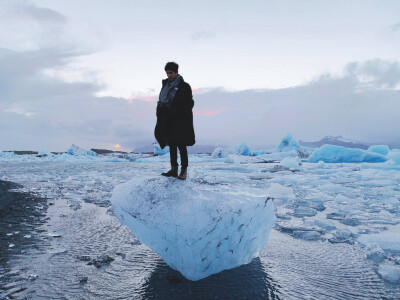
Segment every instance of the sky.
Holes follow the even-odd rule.
[[[0,0],[0,150],[30,150],[65,151],[73,143],[85,148],[105,148],[115,150],[130,150],[154,143],[155,110],[162,79],[166,77],[163,67],[167,61],[177,61],[180,66],[179,72],[194,90],[194,122],[197,144],[232,145],[245,142],[252,147],[274,147],[289,131],[297,140],[316,141],[327,135],[339,135],[364,142],[387,143],[400,140],[400,1],[312,1],[258,1],[212,0],[198,1],[114,0],[59,1],[47,0]]]

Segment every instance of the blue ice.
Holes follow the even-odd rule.
[[[315,163],[321,161],[328,163],[354,163],[369,162],[373,163],[384,162],[388,159],[384,155],[360,149],[352,148],[348,148],[340,146],[326,144],[320,147],[313,152],[307,161]]]

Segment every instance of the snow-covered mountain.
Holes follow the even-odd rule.
[[[339,135],[340,136],[326,136],[320,140],[319,141],[311,142],[307,142],[300,140],[299,141],[300,145],[303,146],[308,147],[312,147],[314,148],[319,147],[325,144],[329,144],[333,145],[342,146],[349,148],[357,148],[364,149],[364,150],[368,149],[371,144],[358,141],[350,139],[343,138],[343,137]]]

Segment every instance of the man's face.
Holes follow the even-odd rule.
[[[170,70],[166,70],[166,73],[169,81],[171,81],[175,80],[178,75],[178,72],[175,72]]]

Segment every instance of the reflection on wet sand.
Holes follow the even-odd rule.
[[[161,260],[156,266],[148,280],[144,284],[142,288],[145,299],[280,299],[277,285],[272,279],[264,270],[259,258],[255,258],[250,264],[245,265],[229,270],[224,271],[198,281],[191,281],[186,279],[178,272],[172,269]]]

